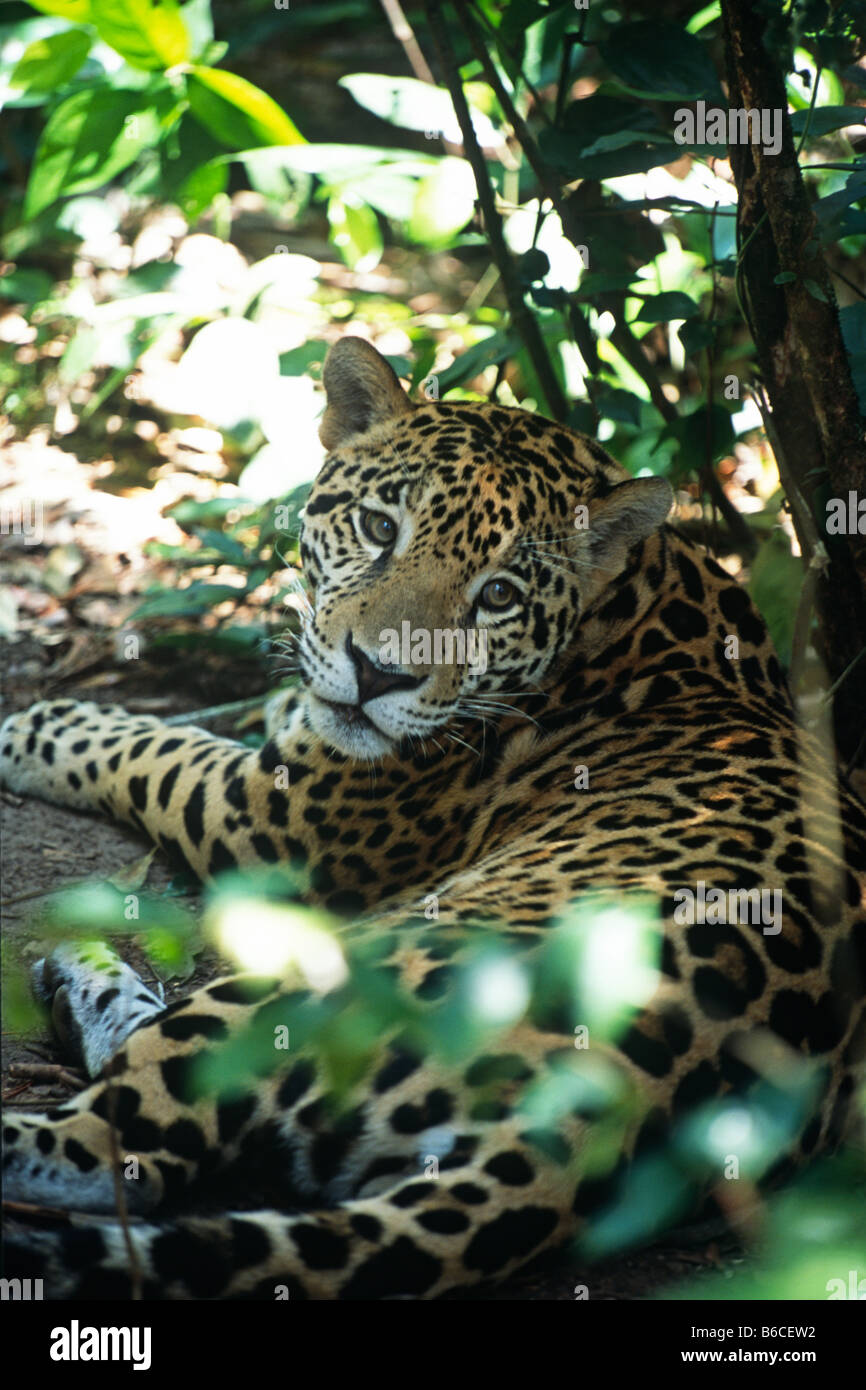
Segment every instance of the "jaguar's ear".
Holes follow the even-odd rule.
[[[389,418],[411,411],[413,407],[391,367],[378,351],[364,340],[356,337],[345,337],[330,348],[324,363],[323,375],[327,404],[318,434],[326,449],[331,450]]]
[[[621,571],[632,547],[649,536],[663,525],[672,507],[674,498],[671,485],[659,476],[631,480],[616,486],[608,495],[589,507],[587,536],[590,565],[608,578]]]

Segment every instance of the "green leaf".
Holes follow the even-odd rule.
[[[369,206],[347,193],[341,198],[334,197],[329,200],[327,213],[331,231],[331,238],[346,264],[354,271],[367,271],[378,265],[383,249],[382,234],[376,214]]]
[[[28,0],[29,5],[45,14],[60,16],[74,23],[86,23],[91,22],[91,0]]]
[[[669,138],[661,133],[646,133],[633,129],[626,129],[601,136],[591,145],[585,149],[582,158],[588,159],[594,156],[637,147],[643,149],[652,144],[669,145]]]
[[[601,417],[623,424],[637,427],[641,424],[643,401],[633,393],[620,388],[610,386],[607,382],[600,381],[592,391],[592,402]]]
[[[793,133],[798,136],[808,127],[808,138],[817,138],[840,128],[858,125],[862,127],[866,121],[866,108],[857,106],[842,106],[813,107],[809,120],[810,111],[806,109],[792,113],[790,119]]]
[[[691,472],[697,472],[708,463],[714,463],[731,452],[735,438],[730,413],[717,403],[709,412],[704,407],[668,423],[660,432],[656,447],[668,440],[675,440],[678,446],[676,461],[677,476],[683,476]]]
[[[433,171],[418,183],[407,231],[411,239],[433,249],[449,245],[458,232],[470,221],[473,215],[476,192],[471,166],[464,160],[445,157]]]
[[[398,378],[410,379],[412,366],[412,358],[404,354],[390,354],[384,354],[385,359],[392,368]]]
[[[82,29],[70,29],[32,41],[20,57],[9,78],[9,86],[21,91],[53,91],[65,85],[81,66],[91,48],[91,37]]]
[[[153,93],[120,89],[90,88],[75,93],[55,108],[42,134],[25,197],[24,218],[29,221],[63,195],[94,189],[107,183],[137,158],[142,151],[158,144],[163,132],[163,124],[174,105],[174,97],[168,91]]]
[[[671,162],[683,152],[672,144],[669,134],[662,129],[652,111],[631,101],[599,92],[574,102],[564,112],[561,129],[547,129],[540,132],[539,141],[545,158],[557,168],[582,177],[612,177],[627,173],[642,172],[658,163]],[[654,151],[651,147],[661,145],[662,150]],[[656,157],[660,153],[664,153],[664,159]]]
[[[447,91],[414,78],[391,76],[379,73],[356,73],[341,78],[339,84],[350,92],[356,102],[382,119],[403,128],[440,134],[457,143],[462,138],[451,98]],[[476,137],[483,147],[499,144],[497,132],[486,115],[473,106],[467,92],[467,100]]]
[[[577,142],[576,148],[583,152],[596,145],[606,137],[627,131],[639,134],[664,133],[653,112],[647,107],[626,99],[601,92],[596,92],[589,96],[572,102],[564,111],[561,130],[572,134]]]
[[[788,271],[778,273],[774,278],[773,283],[777,285],[782,285],[796,281],[797,276],[794,272]]]
[[[522,284],[530,285],[544,280],[550,270],[550,261],[545,252],[535,247],[531,247],[517,259],[517,272]]]
[[[280,355],[280,375],[285,376],[300,376],[313,375],[317,380],[321,375],[321,370],[328,347],[327,340],[309,338],[306,342]]]
[[[58,368],[61,381],[70,384],[78,380],[85,371],[89,370],[95,360],[99,350],[99,334],[95,328],[85,323],[79,323],[64,349]]]
[[[803,576],[802,558],[792,555],[789,538],[779,529],[772,532],[762,544],[754,560],[748,590],[763,616],[780,659],[786,668],[790,666],[793,636]]]
[[[689,33],[695,34],[721,16],[721,5],[720,0],[713,0],[707,5],[691,17],[686,24],[686,28]]]
[[[248,568],[257,561],[258,556],[233,538],[220,531],[208,528],[201,528],[196,533],[204,548],[218,553],[226,562],[237,565],[242,568]]]
[[[347,178],[327,181],[329,193],[338,196],[346,189],[358,199],[365,202],[391,220],[408,225],[413,213],[418,187],[417,178],[389,166],[366,173],[362,170],[356,170]],[[438,162],[431,166],[430,174],[434,173],[438,167]]]
[[[604,293],[628,289],[634,281],[636,272],[614,273],[599,272],[595,273],[588,272],[581,277],[577,297],[581,299]]]
[[[136,618],[166,616],[192,615],[204,612],[226,601],[239,601],[244,591],[238,587],[201,581],[195,581],[184,589],[166,589],[147,596],[132,616]]]
[[[157,634],[149,639],[149,646],[156,647],[214,651],[230,656],[250,656],[260,651],[268,640],[268,631],[263,625],[229,625],[216,631],[194,631]]]
[[[384,165],[391,172],[421,178],[434,171],[442,157],[382,147],[322,143],[242,151],[237,157],[245,162],[254,159],[259,163],[314,175],[329,187],[350,184],[355,192],[360,186],[360,180],[381,173]]]
[[[277,147],[270,146],[250,153],[244,162],[245,172],[251,188],[265,197],[271,205],[275,214],[281,218],[294,215],[288,209],[293,208],[299,210],[308,202],[312,187],[312,179],[308,174],[288,169],[274,159],[261,159],[261,155],[270,155],[286,150],[285,146]],[[292,149],[302,148],[295,145]]]
[[[12,1033],[28,1033],[44,1025],[44,1014],[42,1008],[36,1003],[30,983],[30,973],[23,962],[12,955],[7,947],[7,959],[2,982],[2,1007],[5,1029]]]
[[[763,1206],[761,1253],[737,1269],[689,1278],[678,1288],[667,1285],[656,1297],[681,1301],[712,1300],[716,1317],[722,1312],[724,1299],[731,1313],[743,1300],[775,1301],[782,1305],[793,1301],[862,1298],[863,1283],[858,1284],[858,1265],[862,1276],[862,1251],[866,1246],[866,1205],[863,1201],[862,1157],[852,1144],[842,1157],[819,1161],[782,1193]],[[763,1116],[748,1127],[763,1137]],[[793,1114],[797,1100],[783,1092],[783,1096]],[[775,1153],[780,1157],[787,1149],[779,1145]],[[742,1112],[737,1121],[742,1128]]]
[[[516,46],[523,40],[526,29],[549,15],[550,11],[544,0],[510,0],[510,3],[503,7],[498,31],[506,45]]]
[[[605,1205],[588,1220],[580,1235],[579,1248],[586,1259],[598,1259],[630,1245],[649,1242],[650,1237],[673,1224],[678,1216],[684,1215],[693,1196],[692,1188],[684,1175],[665,1154],[646,1156],[628,1170],[614,1202]]]
[[[677,319],[691,319],[699,313],[699,307],[691,297],[680,291],[670,291],[645,297],[638,313],[635,317],[635,321],[650,322],[666,322]]]
[[[715,104],[726,105],[707,44],[677,26],[653,21],[621,24],[613,28],[608,37],[599,44],[599,51],[608,68],[630,93],[637,96],[664,100],[705,98]]]
[[[163,141],[157,152],[158,158],[150,167],[153,183],[151,188],[142,190],[144,197],[150,196],[160,202],[176,202],[181,206],[188,221],[192,221],[202,207],[207,206],[206,197],[210,193],[223,191],[223,180],[214,174],[199,173],[203,166],[214,164],[225,165],[222,147],[200,126],[188,108],[172,129],[170,138]],[[183,205],[189,203],[189,210]]]
[[[132,919],[125,916],[125,893],[110,882],[86,882],[55,891],[45,902],[45,927],[49,936],[76,937],[87,934],[91,939],[108,934],[137,934],[155,928],[171,931],[182,937],[194,938],[199,931],[194,920],[182,906],[163,897],[157,898],[142,891],[139,902],[140,918]],[[106,966],[112,962],[106,958]]]
[[[37,269],[20,268],[12,271],[8,275],[0,276],[0,300],[34,304],[51,296],[53,287],[53,279],[44,271]]]
[[[861,414],[866,417],[866,302],[862,301],[841,309],[839,313],[840,325],[852,376],[859,400]]]
[[[415,359],[410,378],[409,391],[410,396],[425,381],[432,369],[437,353],[437,344],[430,338],[426,336],[414,339],[413,346],[415,353]]]
[[[571,178],[604,179],[646,172],[653,168],[673,163],[683,156],[683,147],[669,142],[657,143],[649,139],[629,144],[624,148],[586,155],[582,153],[582,138],[573,134],[546,128],[539,133],[539,147],[546,162]]]
[[[275,507],[270,506],[265,508],[259,540],[260,551],[269,543],[276,539],[280,542],[280,549],[285,538],[296,544],[300,514],[307,502],[312,486],[312,482],[305,482],[293,488],[283,496],[282,501],[288,510],[285,516],[280,517],[281,526],[276,526],[277,512]]]
[[[863,232],[863,212],[849,212],[851,204],[866,200],[866,173],[861,169],[855,169],[847,178],[842,188],[817,200],[813,206],[820,226],[822,238],[828,241],[835,242],[844,236]]]
[[[213,498],[202,501],[188,499],[178,503],[168,509],[166,514],[182,526],[187,527],[199,523],[222,519],[228,512],[245,508],[249,509],[254,505],[246,499],[234,497],[227,498]]]
[[[141,932],[143,948],[149,959],[152,968],[159,979],[184,981],[194,972],[196,951],[174,932],[160,927],[147,927]]]
[[[520,350],[521,342],[517,335],[500,330],[462,353],[449,367],[437,374],[439,389],[441,394],[477,376],[490,365],[497,364],[516,354]]]
[[[581,433],[594,436],[597,428],[598,420],[598,413],[589,400],[583,400],[576,403],[569,412],[565,422],[569,427]]]
[[[678,331],[678,335],[685,351],[688,355],[693,357],[702,349],[712,344],[716,336],[717,326],[716,322],[697,319],[690,319],[682,323]]]
[[[214,32],[211,8],[211,0],[186,0],[182,13],[184,22],[190,36],[191,58],[198,62],[215,63],[223,56],[227,45],[219,45],[223,50],[219,57],[210,56],[211,52],[219,46],[214,43]]]
[[[806,277],[803,281],[804,286],[810,295],[817,300],[824,303],[829,303],[828,297],[823,289],[814,279]]]
[[[190,38],[176,0],[95,0],[91,0],[92,20],[101,38],[118,52],[133,67],[149,70],[163,70],[187,61],[190,55]]]
[[[176,195],[176,199],[188,223],[192,226],[207,210],[219,194],[225,192],[228,182],[228,167],[223,163],[215,160],[203,163],[191,172],[178,188]]]
[[[220,142],[233,150],[241,150],[258,146],[293,145],[305,143],[302,136],[288,116],[275,101],[258,87],[235,74],[218,69],[196,66],[188,74],[187,89],[192,113],[204,128]]]

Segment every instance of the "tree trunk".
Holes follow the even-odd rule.
[[[828,535],[826,500],[848,497],[850,490],[866,497],[866,454],[864,427],[842,337],[831,281],[817,238],[816,222],[799,168],[789,119],[783,75],[763,45],[764,20],[753,0],[722,0],[730,107],[782,112],[783,144],[778,154],[766,154],[760,145],[732,145],[730,156],[739,196],[738,223],[742,296],[772,414],[780,471],[807,566],[814,577],[821,654],[836,689],[834,715],[837,744],[846,763],[861,751],[866,717],[866,534]],[[795,278],[781,286],[773,283],[779,272],[791,272]]]

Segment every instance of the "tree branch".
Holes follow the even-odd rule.
[[[425,0],[425,10],[446,86],[449,91],[461,129],[466,156],[472,167],[485,228],[490,244],[493,259],[500,272],[511,318],[525,346],[544,394],[549,411],[556,420],[565,421],[569,412],[569,405],[554,371],[536,319],[526,302],[513,259],[504,239],[502,220],[497,208],[484,157],[475,134],[449,35],[438,0]]]

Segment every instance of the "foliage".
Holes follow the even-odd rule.
[[[685,103],[724,104],[718,79],[720,8],[708,5],[673,23],[537,0],[478,4],[454,42],[464,49],[461,72],[475,132],[505,218],[505,233],[573,423],[597,435],[634,472],[663,472],[700,502],[719,503],[713,472],[761,424],[746,385],[753,373],[752,346],[737,307],[734,186],[716,166],[721,151],[713,144],[679,142],[677,114]],[[45,117],[23,203],[6,226],[7,255],[73,224],[80,198],[118,180],[139,198],[176,201],[189,221],[220,214],[232,169],[240,169],[274,212],[289,207],[296,218],[324,209],[328,235],[345,264],[360,276],[376,267],[391,245],[450,250],[471,266],[479,241],[472,219],[475,190],[469,164],[457,154],[461,134],[448,91],[417,79],[361,70],[340,79],[354,104],[393,128],[401,147],[305,142],[293,118],[243,76],[220,67],[228,44],[216,40],[208,0],[158,5],[140,0],[121,11],[103,0],[52,4],[39,2],[40,16],[6,27],[2,63],[8,110],[37,108]],[[861,256],[866,172],[841,132],[858,122],[854,8],[802,3],[773,8],[772,41],[787,72],[787,89],[823,244],[841,266]],[[207,325],[228,315],[256,320],[256,294],[198,303],[177,289],[173,267],[149,264],[128,277],[123,303],[99,304],[72,335],[59,369],[68,381],[107,356],[115,362],[98,402],[111,398],[144,352],[177,328],[207,341]],[[455,323],[467,349],[448,365],[441,363],[440,333],[423,314],[405,329],[414,349],[413,386],[435,369],[440,394],[496,381],[502,397],[550,408],[535,365],[506,309],[493,301]],[[49,334],[75,322],[75,289],[59,298],[14,265],[5,283]],[[799,577],[780,571],[791,551],[770,541],[762,565],[792,600],[766,609],[778,646],[787,652]],[[855,379],[864,398],[861,303],[842,311]],[[747,526],[763,535],[777,516],[772,486],[749,508]],[[498,85],[470,49],[473,31],[487,44]],[[255,268],[261,285],[280,274],[273,256]],[[289,12],[267,23],[288,26],[310,22]],[[351,297],[356,309],[377,307],[362,293]],[[527,123],[517,127],[505,99]],[[575,82],[593,90],[574,98]]]
[[[756,1259],[741,1262],[739,1270],[698,1280],[658,1296],[684,1300],[834,1300],[863,1298],[862,1254],[866,1241],[866,1188],[863,1166],[855,1152],[850,1150],[839,1157],[819,1162],[786,1190],[774,1197],[761,1211],[765,1226]]]
[[[32,20],[17,27],[16,38],[30,40],[8,73],[8,105],[50,103],[50,113],[38,143],[22,212],[28,222],[66,195],[102,187],[145,155],[152,168],[162,167],[161,155],[176,156],[183,126],[196,121],[213,153],[159,191],[177,196],[182,206],[193,209],[200,203],[203,186],[212,195],[226,184],[226,171],[217,164],[217,146],[238,150],[258,145],[300,143],[302,138],[293,123],[272,98],[241,77],[211,66],[225,54],[225,44],[215,44],[208,0],[190,0],[182,7],[174,0],[131,0],[120,9],[108,0],[80,0],[74,5],[33,0],[34,8],[58,17],[47,22]]]
[[[285,571],[291,559],[296,558],[299,515],[310,486],[304,483],[275,504],[259,505],[241,498],[181,502],[169,513],[186,531],[183,544],[150,543],[147,550],[180,571],[210,567],[215,576],[226,566],[243,577],[241,586],[196,578],[185,584],[153,583],[145,592],[144,600],[131,616],[136,620],[159,618],[193,619],[226,603],[233,605],[244,595],[252,595],[269,578]],[[251,655],[269,642],[271,625],[233,622],[228,614],[212,627],[152,634],[151,646],[177,646]],[[285,627],[284,605],[297,594],[297,585],[275,585],[265,605],[281,629]]]
[[[544,1153],[560,1159],[557,1123],[579,1111],[587,1126],[580,1166],[589,1179],[607,1173],[641,1104],[605,1055],[606,1046],[623,1037],[635,1012],[655,989],[660,955],[657,903],[601,893],[567,913],[530,955],[509,944],[489,921],[477,924],[475,944],[460,956],[456,991],[442,1001],[422,1004],[378,967],[384,943],[374,935],[350,933],[326,912],[301,904],[301,876],[288,866],[225,874],[206,891],[203,922],[169,898],[93,884],[53,896],[40,923],[45,942],[121,935],[137,943],[161,978],[186,976],[206,943],[257,977],[294,976],[299,989],[258,1007],[250,1024],[203,1054],[191,1079],[194,1094],[232,1099],[306,1050],[314,1050],[325,1066],[327,1103],[336,1118],[352,1109],[386,1038],[399,1036],[401,1047],[422,1049],[446,1066],[460,1067],[466,1056],[489,1052],[524,1020],[582,1019],[571,1055],[565,1049],[542,1076],[527,1081],[508,1069],[475,1086],[477,1117],[496,1114],[503,1095],[516,1104],[526,1136]],[[750,1060],[764,1077],[758,1086],[690,1109],[634,1163],[583,1229],[572,1255],[584,1267],[655,1238],[686,1217],[698,1194],[709,1187],[724,1212],[751,1242],[760,1224],[766,1228],[755,1259],[659,1296],[708,1299],[824,1298],[855,1267],[862,1242],[864,1172],[854,1153],[820,1163],[793,1187],[766,1201],[757,1187],[785,1163],[823,1084],[820,1069],[806,1059],[758,1043]],[[20,972],[7,968],[3,998],[11,1027],[30,1026],[34,1016]],[[427,945],[449,944],[449,929],[429,923]]]

